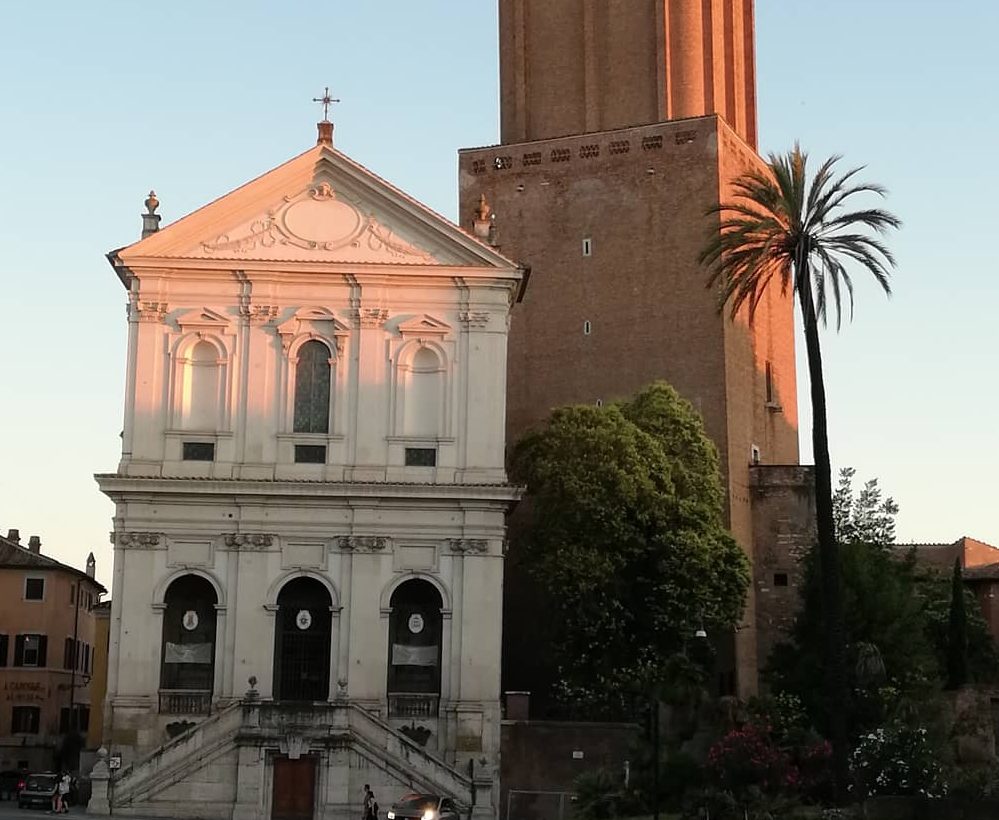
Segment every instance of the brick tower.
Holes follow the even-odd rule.
[[[508,379],[508,441],[513,441],[559,404],[609,401],[629,395],[655,379],[669,380],[700,411],[719,450],[726,486],[729,527],[754,561],[754,581],[742,625],[722,655],[721,690],[755,691],[759,668],[793,605],[796,574],[792,555],[811,539],[808,472],[799,467],[792,300],[775,290],[762,301],[753,324],[718,313],[715,293],[705,288],[706,274],[696,259],[713,225],[705,211],[727,195],[731,179],[762,162],[757,154],[753,0],[499,0],[502,144],[459,152],[461,224],[483,231],[481,197],[493,210],[492,236],[505,254],[531,267],[530,283],[512,314]]]

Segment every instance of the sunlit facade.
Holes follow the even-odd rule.
[[[318,146],[224,197],[109,257],[128,292],[127,383],[122,457],[116,474],[97,476],[101,488],[115,503],[115,551],[105,743],[127,766],[114,790],[114,813],[171,814],[235,817],[279,817],[311,782],[313,816],[357,816],[363,783],[382,790],[386,804],[412,784],[444,789],[477,813],[491,815],[499,736],[499,685],[504,515],[515,496],[503,467],[507,318],[521,279],[521,271],[488,244],[463,232],[336,151],[324,122]]]

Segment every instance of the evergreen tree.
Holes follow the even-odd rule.
[[[953,571],[948,638],[947,667],[947,689],[957,689],[968,683],[968,631],[965,596],[960,559],[956,557]]]

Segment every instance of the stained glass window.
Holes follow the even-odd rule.
[[[303,344],[299,351],[296,371],[293,432],[310,433],[329,433],[331,367],[329,363],[331,351],[321,342],[313,340]]]

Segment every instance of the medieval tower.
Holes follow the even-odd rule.
[[[482,223],[491,207],[493,239],[506,255],[531,268],[530,280],[512,314],[508,368],[508,441],[544,419],[552,408],[566,403],[602,403],[625,397],[656,379],[667,379],[699,410],[719,451],[725,483],[729,527],[754,562],[753,584],[743,621],[731,640],[720,635],[719,690],[750,694],[794,598],[794,554],[811,539],[809,477],[799,463],[792,300],[776,291],[767,294],[753,321],[720,313],[697,257],[713,225],[707,209],[727,197],[731,179],[760,164],[757,147],[753,0],[499,0],[501,144],[459,153],[461,224]]]

